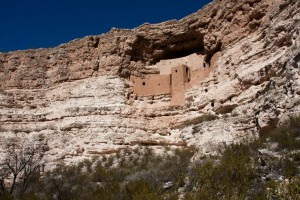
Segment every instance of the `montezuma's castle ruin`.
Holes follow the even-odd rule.
[[[199,52],[181,58],[162,60],[158,63],[156,65],[150,66],[150,68],[159,70],[159,74],[147,75],[143,77],[130,76],[130,80],[132,84],[133,88],[133,93],[137,96],[154,96],[164,94],[171,94],[171,100],[170,105],[175,106],[181,106],[185,104],[185,91],[193,87],[197,86],[215,69],[217,61],[220,55],[220,52],[215,53],[212,57],[208,64],[204,59],[204,54]]]

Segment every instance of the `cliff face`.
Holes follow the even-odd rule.
[[[299,76],[300,58],[300,2],[296,0],[216,0],[201,10],[179,21],[175,20],[153,25],[145,24],[132,30],[112,29],[109,33],[98,36],[90,36],[50,49],[42,49],[12,52],[0,54],[0,139],[2,146],[10,138],[21,141],[25,139],[34,140],[44,145],[45,159],[51,162],[70,162],[100,154],[114,152],[120,149],[139,144],[146,145],[175,145],[179,146],[194,145],[200,148],[203,153],[213,152],[218,145],[259,135],[274,127],[288,116],[300,112],[300,80]],[[192,57],[196,55],[202,58],[201,62],[210,72],[197,73],[202,77],[193,82],[184,92],[182,105],[171,105],[172,94],[146,95],[138,95],[133,92],[134,83],[130,79],[130,75],[141,79],[160,73],[178,61],[192,69],[196,65]]]

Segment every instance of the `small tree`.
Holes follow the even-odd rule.
[[[57,166],[54,170],[50,172],[46,172],[46,176],[41,180],[44,182],[44,186],[43,190],[46,198],[52,196],[51,200],[52,199],[59,200],[65,200],[88,199],[92,199],[91,192],[93,190],[93,186],[91,183],[91,178],[87,172],[83,172],[83,165],[73,165],[71,166]]]
[[[0,196],[4,196],[19,197],[23,195],[29,187],[32,184],[38,179],[41,160],[42,156],[41,155],[41,148],[33,143],[18,143],[11,140],[4,148],[4,152],[0,161]]]

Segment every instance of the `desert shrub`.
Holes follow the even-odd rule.
[[[293,117],[288,121],[287,121],[282,125],[276,129],[265,136],[265,137],[269,137],[270,141],[278,143],[278,150],[281,150],[286,149],[290,151],[293,150],[299,150],[300,148],[300,117]]]
[[[175,149],[175,151],[173,157],[172,155],[173,159],[170,159],[166,162],[169,162],[169,166],[165,165],[164,169],[169,169],[167,172],[169,171],[171,176],[170,178],[173,177],[173,179],[169,180],[175,183],[176,187],[182,187],[184,184],[184,180],[188,172],[188,168],[190,164],[190,161],[192,157],[195,153],[195,149],[190,149],[186,148],[188,149]]]
[[[91,191],[92,189],[92,194],[90,198],[86,200],[97,200],[99,199],[104,200],[108,200],[123,199],[123,196],[121,192],[120,193],[121,189],[120,183],[116,182],[106,182],[106,183],[100,186],[98,186],[95,188],[90,188]]]
[[[299,163],[300,163],[300,152],[298,152],[293,154],[292,153],[291,157],[294,162]]]
[[[43,189],[45,197],[53,197],[49,199],[65,200],[86,199],[90,196],[87,191],[91,191],[88,189],[91,187],[90,180],[88,175],[82,171],[82,167],[77,166],[63,166],[55,168],[54,171],[46,173],[45,177],[43,179]]]
[[[110,167],[113,165],[114,161],[114,157],[112,156],[110,156],[105,163],[105,167],[109,168]]]
[[[286,197],[290,197],[290,199],[299,199],[300,197],[300,177],[299,176],[292,179],[291,180],[289,185],[288,183],[287,189],[287,193]]]
[[[159,198],[159,197],[156,193],[156,192],[155,188],[151,187],[151,183],[150,185],[149,182],[142,180],[134,180],[136,181],[132,181],[126,184],[125,191],[124,199],[133,200],[155,200]]]
[[[186,198],[209,199],[223,198],[228,199],[244,199],[251,190],[253,181],[255,177],[254,169],[252,165],[252,162],[250,157],[251,153],[250,149],[247,145],[239,144],[232,144],[224,150],[216,161],[210,160],[201,163],[195,166],[192,170],[192,175],[190,178],[195,188]]]
[[[241,195],[245,197],[247,192],[248,192],[251,184],[251,180],[254,176],[254,172],[253,168],[251,164],[250,154],[250,150],[247,145],[239,144],[233,144],[224,150],[221,157],[220,162],[218,166],[220,174],[220,178],[222,182],[222,188],[219,188],[229,197],[233,196],[236,194]],[[236,191],[232,191],[233,187]]]
[[[295,177],[289,180],[289,183],[285,183],[273,181],[269,181],[271,182],[267,183],[267,186],[269,190],[268,199],[281,199],[288,200],[292,199],[292,200],[296,199],[300,199],[300,177],[298,176],[299,177]]]
[[[100,165],[98,165],[98,167],[97,165],[93,171],[92,176],[92,181],[95,182],[100,182],[107,181],[109,180],[109,176],[110,176],[108,171],[107,168],[104,167]]]
[[[192,149],[175,150],[173,154],[166,154],[158,155],[153,152],[153,149],[147,147],[142,150],[130,152],[129,154],[128,150],[121,154],[120,158],[115,157],[111,162],[115,162],[115,158],[119,161],[118,165],[107,167],[106,163],[102,164],[100,163],[94,167],[93,171],[91,174],[91,182],[98,183],[102,186],[97,188],[95,192],[98,197],[106,195],[105,191],[113,191],[114,197],[123,198],[129,198],[138,199],[142,198],[151,199],[158,199],[158,196],[164,196],[165,199],[177,197],[176,189],[184,184],[184,179],[190,159],[194,153]],[[172,182],[172,187],[167,190],[163,189],[163,184],[166,182]],[[137,183],[141,184],[140,188]],[[110,160],[111,158],[106,159]]]
[[[185,197],[185,199],[215,199],[217,194],[218,194],[217,188],[216,175],[216,171],[214,166],[214,162],[210,160],[207,161],[207,162],[199,164],[199,165],[194,167],[191,171],[190,173],[191,173],[189,178],[191,182],[190,184],[191,184],[193,190],[192,191],[187,193]]]
[[[284,158],[280,160],[280,164],[281,162],[284,177],[289,178],[291,178],[295,176],[299,173],[299,169],[297,165],[297,164],[288,158]]]

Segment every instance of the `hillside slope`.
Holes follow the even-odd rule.
[[[104,153],[112,153],[124,148],[136,145],[156,145],[196,146],[204,153],[209,153],[215,150],[217,146],[255,136],[273,128],[288,116],[299,113],[300,95],[299,69],[300,65],[300,2],[296,0],[216,0],[201,10],[178,21],[174,20],[158,24],[144,24],[132,30],[114,29],[104,35],[90,36],[63,44],[55,48],[19,51],[0,54],[0,139],[2,146],[10,139],[21,141],[25,139],[34,140],[44,145],[45,160],[52,163],[63,162],[70,163]],[[191,69],[201,61],[204,69],[199,68],[201,79],[194,78],[195,82],[185,89],[182,97],[183,104],[172,105],[172,93],[149,95],[138,95],[133,88],[135,83],[131,81],[132,76],[144,79],[151,75],[162,74],[164,70],[182,64]]]

